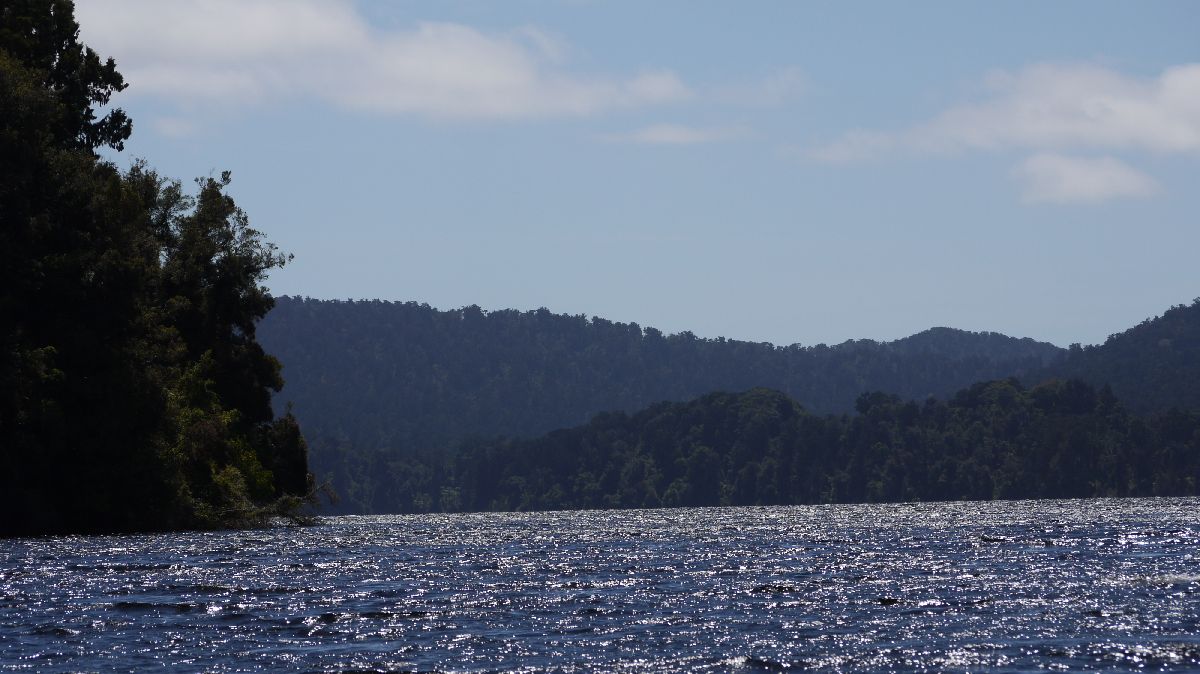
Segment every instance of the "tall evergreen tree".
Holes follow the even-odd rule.
[[[64,1],[0,0],[0,329],[0,507],[5,511],[0,533],[121,530],[243,523],[262,516],[267,501],[306,492],[306,451],[291,416],[275,421],[269,407],[270,391],[280,388],[279,365],[255,343],[254,322],[270,308],[271,299],[261,284],[267,272],[285,261],[249,224],[224,191],[229,179],[202,181],[198,197],[186,197],[178,183],[162,179],[140,163],[124,173],[97,155],[98,148],[121,149],[133,126],[121,109],[100,110],[126,85],[111,59],[104,61],[79,41],[72,3]],[[289,475],[285,486],[274,473]]]

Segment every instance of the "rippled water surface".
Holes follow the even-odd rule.
[[[332,518],[320,526],[241,532],[0,540],[0,671],[123,671],[170,667],[174,671],[738,671],[1035,671],[1075,669],[1173,671],[1200,670],[1200,500],[1066,501]]]

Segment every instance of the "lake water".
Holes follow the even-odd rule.
[[[578,672],[933,671],[1200,670],[1200,499],[1157,499],[445,515],[333,518],[316,527],[216,533],[0,540],[0,671],[339,671]]]

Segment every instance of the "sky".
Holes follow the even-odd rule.
[[[257,229],[296,258],[267,279],[272,293],[330,299],[417,301],[439,308],[539,308],[715,337],[806,345],[860,338],[895,339],[935,326],[999,332],[1062,344],[1097,343],[1200,293],[1200,2],[822,2],[592,1],[77,0],[82,41],[115,61],[130,87],[113,101],[134,119],[134,137],[112,160],[123,167],[142,157],[162,174],[185,180],[231,170],[231,192]]]

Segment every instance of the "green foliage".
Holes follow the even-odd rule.
[[[185,195],[179,183],[162,179],[141,163],[123,173],[94,154],[102,146],[120,149],[132,126],[120,109],[96,115],[125,84],[113,65],[79,43],[70,2],[0,0],[0,199],[0,507],[6,512],[0,534],[155,529],[257,522],[284,496],[308,488],[305,445],[291,417],[274,420],[269,396],[280,388],[279,364],[256,343],[255,325],[273,302],[261,283],[268,271],[286,261],[263,239],[225,192],[230,178],[201,180],[196,197]]]
[[[607,508],[1040,498],[1195,495],[1200,484],[1200,413],[1173,412],[1145,420],[1131,415],[1107,392],[1078,381],[1052,381],[1028,390],[1012,379],[975,384],[944,402],[930,399],[921,405],[877,392],[860,396],[856,416],[819,416],[808,413],[782,393],[758,388],[741,394],[716,393],[685,403],[662,403],[633,415],[603,414],[586,425],[531,440],[500,440],[466,443],[450,457],[429,457],[445,465],[422,467],[424,476],[443,472],[440,484],[409,484],[406,488],[427,494],[455,492],[454,509],[477,510]]]
[[[122,91],[126,86],[112,59],[102,61],[94,51],[78,42],[79,29],[73,15],[73,3],[68,0],[3,0],[0,4],[0,50],[23,67],[38,89],[56,100],[57,104],[45,119],[53,144],[64,148],[93,150],[104,145],[120,150],[131,134],[132,124],[121,109],[112,109],[97,121],[96,109],[109,103],[113,94]]]
[[[852,412],[858,394],[876,388],[916,399],[947,394],[974,381],[1037,371],[1062,353],[1052,345],[994,334],[935,329],[887,344],[863,340],[834,346],[784,347],[722,339],[701,339],[689,333],[667,336],[654,329],[580,316],[555,315],[546,310],[485,312],[476,307],[444,312],[413,303],[322,301],[282,297],[258,328],[261,341],[287,365],[288,395],[313,444],[313,471],[333,481],[344,512],[392,512],[415,508],[405,484],[411,477],[397,468],[415,453],[444,451],[470,436],[532,436],[580,423],[605,410],[634,411],[661,400],[686,400],[714,390],[741,390],[761,386],[783,390],[811,409],[828,412]]]
[[[1082,348],[1074,346],[1065,360],[1049,369],[1046,376],[1079,378],[1097,386],[1109,385],[1114,393],[1132,410],[1141,413],[1161,412],[1176,407],[1183,409],[1200,409],[1200,344],[1200,297],[1189,305],[1174,306],[1159,317],[1151,318],[1124,332],[1110,336],[1104,344]]]
[[[902,499],[924,494],[1014,497],[1036,493],[1145,493],[1146,487],[1123,486],[1111,467],[1103,478],[1059,478],[1049,487],[1014,454],[1012,434],[1030,425],[1032,410],[1016,402],[1035,394],[1056,415],[1117,407],[1117,396],[1134,414],[1163,415],[1173,408],[1200,411],[1200,302],[1176,307],[1097,346],[1067,351],[1031,340],[937,328],[894,342],[853,341],[834,346],[784,347],[696,337],[688,333],[666,336],[651,328],[539,311],[439,311],[413,303],[319,301],[284,297],[261,324],[261,338],[288,363],[289,394],[314,443],[313,468],[346,496],[340,507],[343,512],[403,512],[436,509],[453,465],[461,466],[467,459],[442,456],[471,436],[528,438],[583,422],[602,410],[636,411],[660,400],[686,400],[711,391],[766,387],[782,391],[812,412],[857,413],[866,418],[896,409],[906,427],[923,414],[923,404],[899,402],[955,395],[958,407],[992,409],[993,415],[956,430],[954,452],[970,447],[970,461],[920,454],[909,446],[944,447],[943,435],[924,427],[908,428],[901,447],[890,434],[874,437],[857,458],[823,472],[801,471],[793,460],[773,455],[754,464],[740,459],[761,447],[762,427],[751,428],[729,460],[739,467],[716,501],[788,500],[788,480],[805,480],[805,500]],[[615,475],[591,467],[575,472],[570,483],[533,486],[536,475],[521,473],[504,479],[523,486],[501,491],[474,507],[518,508],[534,503],[649,504],[697,502],[673,462],[629,454],[628,439],[617,438],[611,452],[625,457]],[[1027,394],[986,382],[1014,376],[1031,383],[1078,379],[1089,384],[1048,384]],[[944,493],[907,474],[906,462],[927,460],[945,468],[932,479]],[[813,448],[818,460],[843,445],[842,428],[824,423],[822,444]],[[1040,467],[1067,475],[1083,461],[1077,448]],[[1155,478],[1157,489],[1185,489],[1186,480],[1164,472]],[[1084,442],[1083,430],[1063,429],[1064,442]],[[1110,432],[1135,434],[1146,422],[1133,418],[1131,428]],[[864,473],[870,462],[879,462],[876,476]],[[555,466],[560,457],[545,456],[546,466]],[[593,454],[604,444],[585,446]]]

